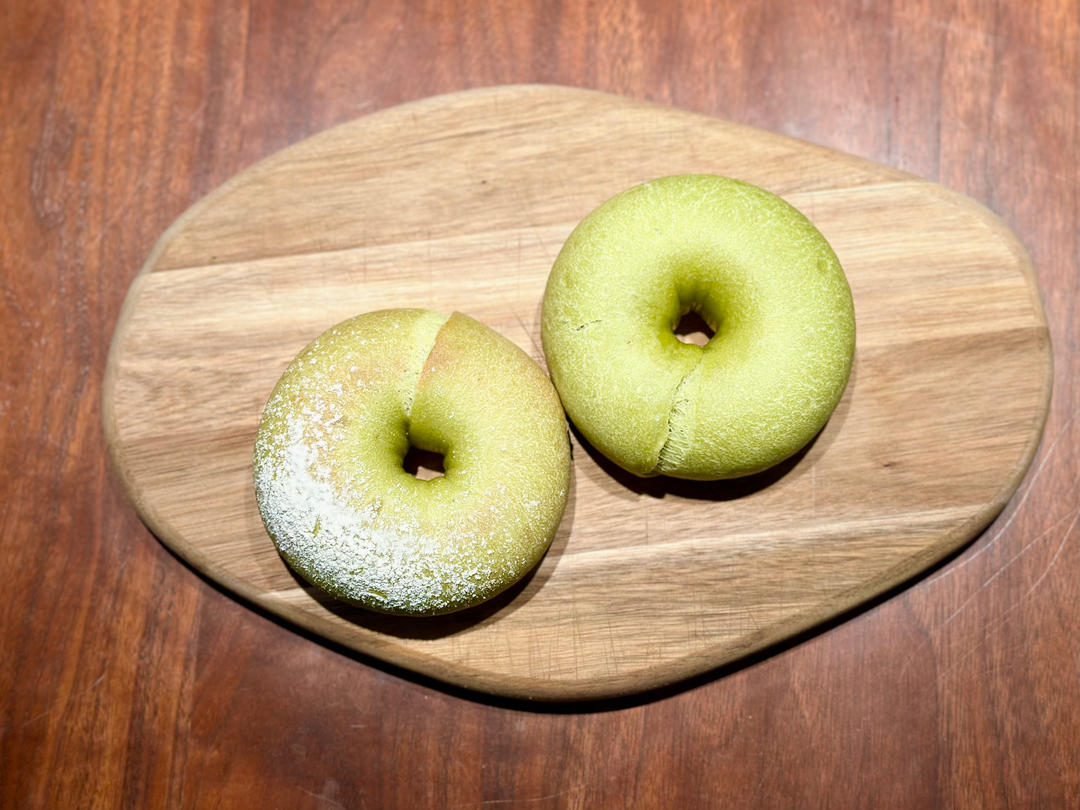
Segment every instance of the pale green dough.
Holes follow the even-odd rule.
[[[267,530],[284,559],[305,579],[340,599],[381,612],[416,615],[442,614],[480,603],[513,584],[540,560],[555,535],[567,501],[570,476],[569,443],[565,418],[551,381],[524,351],[488,327],[458,312],[449,316],[414,308],[371,312],[340,323],[319,336],[293,360],[269,397],[258,430],[253,454],[256,499]],[[401,464],[410,445],[444,454],[445,475],[426,482],[406,472]]]
[[[638,476],[664,475],[705,480],[739,477],[765,470],[797,452],[821,430],[843,394],[851,368],[855,338],[855,317],[850,289],[838,259],[820,232],[794,207],[759,187],[711,174],[665,177],[630,189],[605,202],[582,221],[568,238],[551,271],[543,302],[542,339],[549,370],[568,415],[589,442],[614,462]],[[689,310],[696,310],[716,333],[704,348],[679,341],[672,330]]]

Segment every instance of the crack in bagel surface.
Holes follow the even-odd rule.
[[[690,379],[700,369],[704,354],[702,353],[694,367],[682,377],[673,392],[672,400],[667,419],[667,436],[658,454],[656,463],[650,474],[662,474],[669,470],[676,469],[689,447],[689,441],[685,430],[679,432],[676,428],[676,423],[679,418],[684,415],[687,407],[690,403],[689,397],[683,394],[683,390]]]

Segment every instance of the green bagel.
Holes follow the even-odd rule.
[[[821,233],[797,209],[762,188],[714,175],[677,175],[638,185],[604,202],[575,228],[557,257],[547,283],[542,310],[542,342],[549,370],[569,417],[590,443],[621,467],[639,476],[663,475],[702,480],[732,478],[761,472],[794,454],[821,430],[843,394],[850,372],[855,342],[855,320],[851,292],[837,257]],[[704,348],[680,341],[672,331],[689,311],[697,311],[715,333]]]
[[[489,328],[464,315],[400,309],[371,312],[340,323],[319,336],[291,362],[269,397],[258,428],[254,451],[254,479],[257,503],[268,533],[287,563],[308,582],[347,602],[385,613],[435,616],[484,602],[518,580],[540,560],[553,538],[566,505],[570,472],[569,442],[564,414],[549,379],[524,351]],[[443,454],[445,475],[423,481],[402,468],[409,446]]]

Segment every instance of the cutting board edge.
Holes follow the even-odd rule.
[[[659,691],[689,680],[694,684],[710,680],[726,667],[736,668],[750,657],[777,647],[792,646],[875,605],[884,596],[909,585],[922,576],[929,575],[936,564],[966,546],[1002,512],[1035,458],[1038,441],[1017,465],[1016,482],[1002,486],[1000,496],[936,543],[922,549],[877,578],[815,604],[814,609],[793,616],[786,622],[775,624],[734,648],[722,643],[693,654],[611,676],[566,680],[508,676],[450,662],[400,645],[382,645],[374,634],[366,637],[369,644],[358,643],[335,624],[323,624],[317,615],[303,610],[292,610],[219,567],[188,543],[144,501],[135,499],[137,512],[156,537],[186,566],[276,619],[283,620],[311,634],[320,644],[326,641],[357,654],[402,669],[406,678],[409,671],[476,694],[535,703],[573,703],[614,700]]]
[[[397,646],[385,651],[377,645],[357,645],[333,628],[322,627],[312,613],[288,611],[214,565],[178,534],[144,497],[128,468],[114,394],[127,329],[133,312],[137,309],[142,284],[171,240],[198,213],[236,185],[248,181],[254,173],[270,170],[276,157],[313,139],[306,139],[263,158],[195,202],[160,236],[131,284],[119,314],[108,353],[102,391],[103,428],[109,456],[124,489],[140,517],[162,543],[195,570],[261,609],[353,651],[477,692],[529,700],[568,701],[615,698],[650,691],[713,670],[773,646],[832,619],[839,619],[870,599],[902,585],[975,538],[1006,506],[1036,455],[1048,413],[1053,381],[1052,349],[1035,271],[1019,238],[995,213],[971,198],[937,183],[813,143],[808,146],[892,173],[898,181],[913,182],[951,198],[985,220],[1015,255],[1029,288],[1043,337],[1045,369],[1040,407],[1013,476],[1002,486],[998,497],[950,536],[906,560],[885,584],[857,588],[827,603],[832,608],[801,615],[790,624],[773,625],[770,633],[733,653],[698,653],[612,677],[575,681],[552,682],[528,678],[510,681]],[[463,91],[414,101],[407,105],[422,105],[460,95],[526,88],[533,90],[551,89],[610,96],[606,93],[554,85],[514,85]],[[654,102],[633,100],[637,103],[714,121],[720,120],[704,114],[672,108]],[[779,141],[806,143],[785,135],[765,133]],[[327,131],[324,135],[356,122],[346,122]],[[745,125],[725,122],[735,127],[764,132]],[[399,109],[393,107],[371,113],[375,115]],[[775,632],[777,627],[789,628],[784,632]]]
[[[665,113],[753,134],[758,140],[766,140],[778,145],[797,146],[800,152],[815,152],[877,174],[880,178],[872,185],[911,182],[921,185],[940,185],[917,175],[846,152],[789,135],[775,132],[696,111],[675,107],[658,102],[622,96],[603,91],[556,84],[527,83],[523,84],[495,85],[452,92],[421,98],[382,108],[338,124],[266,155],[215,187],[185,209],[157,240],[139,273],[181,269],[177,267],[158,268],[154,266],[177,233],[219,198],[261,174],[272,172],[278,164],[292,157],[318,150],[321,145],[338,137],[350,129],[383,117],[414,116],[425,108],[453,104],[456,99],[478,99],[526,93],[560,93],[570,96],[591,96],[609,102],[660,110]],[[218,263],[212,260],[205,262],[206,266]]]

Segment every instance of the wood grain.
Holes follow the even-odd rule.
[[[1024,248],[989,211],[934,184],[846,155],[726,122],[595,92],[537,85],[466,91],[392,108],[313,137],[258,164],[186,212],[158,243],[130,294],[115,335],[104,390],[105,431],[114,462],[143,518],[170,547],[204,574],[276,614],[348,647],[465,687],[527,699],[595,699],[651,689],[710,669],[783,640],[893,587],[968,541],[996,515],[1019,483],[1042,433],[1051,386],[1050,346],[1038,292]],[[860,331],[852,382],[828,426],[807,451],[779,468],[746,481],[709,484],[635,479],[576,440],[571,503],[552,548],[529,582],[476,611],[430,620],[390,619],[347,607],[308,587],[286,568],[262,527],[252,492],[251,451],[262,405],[285,364],[318,333],[359,312],[402,306],[466,312],[508,336],[540,363],[539,308],[552,259],[574,225],[600,201],[638,182],[684,170],[734,175],[783,194],[817,223],[840,256],[852,288]]]
[[[1070,807],[1080,791],[1080,297],[1077,152],[1080,11],[1065,0],[676,2],[454,3],[119,1],[94,5],[0,1],[0,207],[0,559],[8,576],[0,606],[0,806],[7,807],[663,807]],[[1038,275],[1054,350],[1055,386],[1044,441],[1014,500],[969,548],[883,603],[767,658],[641,701],[564,709],[474,699],[290,631],[193,574],[145,530],[106,459],[99,404],[107,348],[129,285],[164,229],[195,201],[258,159],[335,124],[436,93],[515,82],[578,85],[664,103],[815,141],[938,181],[989,206],[1022,238]]]

